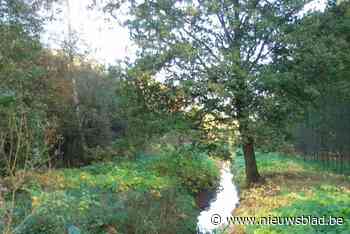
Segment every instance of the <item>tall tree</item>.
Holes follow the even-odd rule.
[[[298,15],[303,8],[307,1],[303,0],[288,1],[284,0],[198,0],[194,1],[158,0],[148,0],[142,1],[128,0],[130,18],[124,23],[129,27],[131,38],[140,46],[139,59],[135,64],[155,73],[162,70],[166,72],[169,83],[186,87],[195,102],[202,106],[206,111],[236,123],[241,137],[245,159],[247,183],[257,182],[259,178],[254,149],[257,121],[280,122],[289,111],[286,98],[278,101],[275,92],[279,79],[266,79],[267,68],[275,54],[284,49],[281,41],[287,29],[295,25]],[[113,1],[106,5],[105,10],[111,13],[120,6],[120,2]],[[265,85],[267,80],[270,85]]]
[[[24,164],[35,157],[33,152],[36,150],[41,153],[42,148],[39,149],[43,142],[43,135],[45,124],[45,108],[42,102],[45,93],[39,91],[43,86],[42,68],[36,63],[41,51],[41,46],[38,39],[41,28],[42,20],[38,15],[33,5],[24,0],[17,0],[11,1],[8,0],[4,1],[0,1],[0,137],[3,141],[0,145],[0,172],[4,172],[4,168],[8,170],[4,173],[13,173],[18,166],[23,168]],[[4,161],[11,164],[10,170],[2,166]],[[25,132],[29,135],[21,134],[16,135],[15,133]],[[35,91],[36,95],[32,95]]]
[[[68,74],[70,77],[72,84],[72,95],[74,103],[76,115],[78,123],[79,129],[79,135],[81,146],[81,150],[84,155],[84,151],[86,151],[87,147],[85,136],[83,132],[83,126],[81,113],[80,106],[80,102],[78,92],[77,80],[76,78],[73,70],[74,66],[74,58],[76,55],[75,50],[77,41],[75,37],[76,35],[73,30],[72,26],[71,7],[70,0],[65,0],[65,2],[67,10],[67,27],[68,39],[65,43],[65,48],[64,48],[67,52],[67,53],[69,60]]]
[[[350,150],[349,146],[350,136],[349,132],[348,119],[350,96],[350,83],[349,79],[350,71],[350,57],[348,52],[350,48],[350,1],[345,1],[337,5],[335,4],[330,4],[328,9],[324,13],[314,14],[304,18],[299,28],[291,38],[291,41],[294,45],[291,55],[292,59],[282,62],[288,65],[288,70],[298,74],[311,81],[318,82],[313,86],[319,94],[315,101],[315,105],[305,111],[304,120],[300,123],[296,130],[296,137],[295,141],[298,151],[308,155],[327,155],[334,158],[334,154],[346,158]]]

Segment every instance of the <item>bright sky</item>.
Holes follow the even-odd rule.
[[[103,13],[96,10],[88,10],[87,5],[89,1],[83,0],[70,0],[71,10],[72,27],[79,35],[80,41],[79,46],[81,51],[88,51],[91,57],[104,64],[113,64],[118,60],[122,60],[128,57],[132,59],[135,57],[136,48],[129,39],[128,33],[127,29],[122,27],[113,18],[109,23],[104,19],[105,15]],[[45,26],[46,32],[41,39],[49,48],[59,49],[67,34],[67,10],[64,8],[61,14],[55,14],[59,20],[51,22]],[[306,10],[314,9],[317,10],[321,10],[325,8],[326,4],[326,0],[316,0],[307,6]],[[53,11],[58,10],[54,6]]]
[[[122,60],[128,57],[132,58],[135,56],[136,48],[129,39],[129,37],[127,29],[120,26],[115,19],[109,22],[105,20],[105,16],[102,12],[95,10],[88,10],[87,7],[88,1],[84,0],[70,0],[71,12],[71,21],[73,30],[78,33],[80,39],[79,44],[79,48],[82,52],[87,51],[90,53],[90,57],[95,59],[104,64],[112,64],[116,62],[116,60]],[[54,13],[58,20],[48,23],[45,27],[45,32],[42,39],[45,45],[51,48],[57,49],[61,47],[62,43],[68,35],[67,24],[68,14],[65,7],[61,13]],[[51,10],[54,12],[59,8],[55,7]]]

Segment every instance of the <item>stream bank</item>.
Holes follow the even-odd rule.
[[[201,212],[198,217],[197,228],[197,234],[210,234],[214,233],[216,229],[225,228],[227,225],[227,217],[230,217],[233,211],[239,203],[239,199],[238,190],[236,186],[233,181],[233,175],[230,168],[230,162],[223,162],[222,167],[220,171],[221,172],[220,183],[219,187],[215,193],[200,194],[201,198],[199,199],[203,199],[201,208],[205,208]],[[206,205],[204,201],[207,197],[208,201]]]

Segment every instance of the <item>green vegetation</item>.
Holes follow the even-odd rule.
[[[308,30],[303,33],[298,32],[298,38],[302,41],[306,41],[301,37],[308,37],[307,43],[300,47],[299,52],[307,50],[311,53],[299,53],[299,61],[303,61],[303,66],[308,72],[302,75],[313,77],[316,75],[321,79],[328,82],[317,82],[317,92],[320,93],[314,101],[314,106],[307,107],[301,121],[297,122],[294,131],[295,138],[293,142],[298,153],[303,154],[305,158],[321,162],[324,167],[328,167],[341,173],[348,173],[349,164],[350,160],[347,159],[350,151],[350,124],[349,126],[350,86],[345,77],[349,77],[350,65],[350,57],[348,53],[350,46],[349,40],[350,36],[350,15],[349,0],[340,5],[329,9],[324,14],[315,14],[308,17],[303,21],[304,27]],[[313,44],[317,40],[317,47]],[[320,65],[320,69],[313,69]]]
[[[304,162],[302,158],[275,153],[257,153],[259,167],[265,179],[263,183],[251,188],[244,187],[244,167],[242,155],[238,152],[235,162],[234,170],[237,171],[236,179],[240,183],[242,200],[239,207],[234,213],[235,216],[276,217],[294,217],[307,216],[320,217],[325,216],[340,217],[344,218],[344,224],[332,226],[313,225],[294,225],[284,226],[278,225],[273,226],[245,225],[234,225],[234,233],[271,233],[275,234],[280,233],[347,233],[350,228],[350,177],[348,176],[334,174],[323,170],[318,164],[308,162]]]
[[[97,164],[77,169],[69,169],[53,170],[42,173],[27,173],[23,182],[16,195],[16,204],[13,223],[13,233],[65,233],[71,226],[83,233],[109,233],[108,229],[118,231],[118,233],[194,233],[196,226],[196,218],[199,212],[195,200],[196,193],[201,189],[213,189],[217,184],[219,174],[215,162],[204,153],[200,154],[188,147],[176,150],[168,147],[166,151],[155,156],[140,156],[133,162],[126,160]],[[1,220],[5,219],[4,213]],[[0,227],[4,228],[4,222]]]
[[[350,108],[350,1],[329,0],[324,11],[306,11],[308,0],[231,0],[178,1],[174,0],[103,0],[79,1],[95,15],[103,14],[109,21],[108,28],[119,22],[128,30],[136,52],[123,60],[107,66],[91,59],[92,55],[84,52],[79,33],[75,32],[71,0],[0,0],[0,230],[1,234],[30,233],[36,234],[119,233],[132,234],[153,233],[157,234],[194,233],[199,209],[195,201],[199,192],[215,189],[218,185],[220,159],[230,159],[234,149],[243,148],[237,155],[233,170],[242,190],[242,202],[236,213],[242,216],[269,216],[331,215],[347,218],[343,226],[259,226],[237,227],[236,232],[261,233],[346,233],[350,228],[349,224]],[[46,45],[44,27],[50,24],[66,27],[66,34],[60,48],[53,49]]]

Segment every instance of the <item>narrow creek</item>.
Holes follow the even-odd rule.
[[[207,207],[200,213],[198,217],[197,228],[197,234],[210,234],[215,233],[215,229],[221,228],[227,226],[227,217],[231,216],[232,212],[239,203],[239,198],[237,188],[233,182],[233,176],[230,169],[230,162],[224,162],[221,169],[221,173],[220,184],[219,188],[210,200],[210,195],[208,196],[209,201]]]

